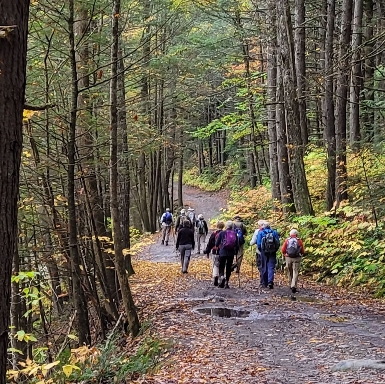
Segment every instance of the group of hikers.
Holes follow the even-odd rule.
[[[260,276],[260,287],[274,289],[274,278],[277,261],[277,253],[280,249],[284,257],[288,273],[290,288],[293,293],[297,292],[298,277],[301,259],[305,252],[303,243],[296,229],[291,229],[281,248],[279,234],[275,229],[271,228],[269,222],[265,220],[258,220],[258,227],[253,234],[250,242],[251,246],[256,245],[256,263]],[[221,221],[217,222],[215,231],[211,233],[206,248],[202,251],[209,258],[211,253],[213,284],[221,288],[229,288],[229,282],[232,272],[239,273],[243,259],[245,239],[247,235],[247,230],[241,217],[237,215],[230,221],[225,222]],[[176,242],[175,246],[180,255],[182,273],[187,273],[192,250],[196,248],[199,255],[208,234],[208,225],[202,213],[196,217],[193,208],[189,207],[187,211],[182,209],[175,223]],[[162,244],[168,245],[171,232],[174,225],[174,218],[168,207],[160,219],[162,230]]]

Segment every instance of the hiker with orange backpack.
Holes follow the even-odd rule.
[[[305,252],[302,240],[298,236],[298,232],[296,229],[292,229],[289,234],[289,238],[286,239],[281,249],[282,253],[285,257],[286,264],[287,268],[290,287],[293,293],[297,293],[297,285],[300,266],[301,260]]]
[[[227,221],[225,225],[225,230],[219,233],[214,246],[219,247],[219,273],[218,286],[221,288],[229,288],[229,281],[231,274],[234,257],[237,253],[239,245],[237,235],[233,227],[234,225],[232,221]]]
[[[214,286],[218,286],[219,272],[219,247],[215,247],[216,240],[223,229],[225,225],[222,221],[218,221],[216,227],[218,229],[211,233],[206,248],[203,253],[207,255],[208,259],[211,251],[212,257],[211,255],[212,265],[212,274],[213,282]]]

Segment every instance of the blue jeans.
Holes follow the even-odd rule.
[[[259,267],[260,273],[260,281],[261,285],[266,286],[270,283],[274,283],[274,277],[276,262],[276,254],[266,254],[262,251],[259,257],[260,269]]]

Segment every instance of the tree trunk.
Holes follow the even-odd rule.
[[[327,162],[328,174],[326,196],[327,209],[330,210],[334,203],[336,197],[335,192],[336,162],[336,152],[335,129],[333,87],[334,89],[333,62],[333,56],[334,50],[333,40],[335,24],[335,0],[328,0],[327,7],[327,18],[326,35],[325,52],[324,85],[325,89],[324,106],[325,136],[327,149]]]
[[[69,32],[70,52],[72,80],[71,104],[69,128],[69,137],[67,149],[68,153],[67,178],[68,198],[68,212],[69,234],[69,252],[71,260],[71,270],[74,304],[76,312],[76,327],[80,345],[91,345],[91,338],[89,324],[87,303],[81,282],[81,260],[78,246],[77,227],[77,214],[75,196],[75,157],[76,135],[78,97],[78,82],[76,56],[75,49],[74,10],[74,0],[70,0],[69,5],[70,14],[68,20]]]
[[[361,135],[360,128],[360,95],[362,87],[362,62],[361,55],[362,33],[363,4],[363,0],[355,0],[354,11],[354,15],[352,23],[352,68],[350,92],[350,113],[349,117],[350,121],[349,128],[350,126],[350,144],[352,148],[358,148]]]
[[[342,6],[342,15],[339,45],[339,65],[337,78],[336,91],[335,118],[336,140],[336,198],[338,207],[341,201],[348,199],[347,188],[347,175],[346,152],[346,140],[347,120],[346,116],[347,96],[349,80],[350,63],[349,56],[347,53],[347,49],[350,45],[351,30],[352,8],[353,1],[349,0],[344,0]]]
[[[117,154],[118,144],[118,120],[117,93],[118,89],[117,84],[119,36],[120,0],[115,0],[112,12],[112,29],[111,68],[110,99],[110,122],[111,126],[110,133],[110,197],[114,247],[115,259],[115,264],[121,289],[123,302],[126,312],[130,332],[133,337],[137,336],[140,328],[140,324],[134,304],[126,271],[125,266],[123,252],[123,242],[120,224],[120,219],[118,199],[118,158]]]
[[[313,211],[306,178],[303,157],[303,151],[300,128],[298,102],[296,92],[295,58],[289,0],[279,0],[277,3],[278,32],[280,36],[280,48],[279,57],[281,64],[284,92],[284,100],[286,124],[286,128],[288,155],[290,176],[292,185],[294,202],[297,213],[301,215],[312,215]]]
[[[305,50],[305,0],[296,0],[295,3],[295,58],[297,85],[297,93],[300,129],[303,146],[308,144],[308,133],[306,109],[306,73]]]

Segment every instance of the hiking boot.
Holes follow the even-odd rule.
[[[165,245],[168,246],[168,241],[167,242],[166,240]]]
[[[218,286],[218,276],[216,276],[213,278],[213,282],[214,286]]]
[[[182,271],[183,274],[187,274],[189,272],[187,271]]]
[[[220,279],[218,286],[220,288],[224,288],[226,281],[226,279],[222,276]]]
[[[225,286],[224,287],[225,289],[229,289],[230,288],[228,283],[226,282]]]
[[[292,293],[296,293],[297,292],[297,288],[295,287],[291,287],[291,289]]]
[[[162,239],[161,244],[164,245],[164,240],[163,241]]]
[[[268,285],[269,289],[273,289],[274,287],[274,283],[272,282],[271,281]]]

